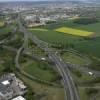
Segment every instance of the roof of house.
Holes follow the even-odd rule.
[[[18,97],[11,99],[14,100],[27,100],[21,96],[18,96]]]
[[[4,84],[2,85],[9,85],[11,83],[7,80],[4,81],[0,83]]]

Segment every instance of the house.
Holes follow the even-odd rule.
[[[21,96],[18,96],[18,97],[11,99],[14,100],[27,100]]]
[[[18,79],[15,75],[16,74],[9,73],[11,74],[3,75],[0,79],[0,100],[7,100],[11,99],[16,96],[21,95],[23,95],[28,91],[26,90],[27,88],[22,81]]]

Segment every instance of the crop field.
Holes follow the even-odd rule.
[[[84,25],[80,25],[75,23],[74,24],[72,20],[60,20],[56,23],[49,24],[45,26],[37,27],[40,29],[47,29],[48,31],[31,30],[29,29],[32,33],[42,40],[52,44],[55,43],[66,45],[69,44],[73,44],[75,49],[81,52],[82,53],[84,53],[95,56],[100,58],[100,37],[99,39],[100,33],[100,21],[96,23],[92,24]],[[88,32],[92,32],[93,34],[94,32],[93,37],[95,37],[95,38],[91,40],[87,40],[83,39],[85,38],[84,36],[80,36],[62,33],[55,31],[54,30],[59,28],[60,27],[64,27],[71,28],[77,30],[82,30]]]
[[[46,31],[32,30],[29,29],[29,31],[30,31],[35,35],[42,40],[52,44],[53,43],[57,42],[65,44],[69,42],[73,42],[76,41],[82,37],[78,37],[73,35],[73,36],[69,34],[62,33],[51,30]]]
[[[31,28],[30,30],[42,31],[44,32],[49,30],[48,29],[36,28]]]
[[[93,35],[93,32],[90,32],[82,30],[76,29],[66,27],[62,27],[55,30],[55,31],[63,33],[65,33],[73,35],[81,36],[85,36],[85,37]]]
[[[2,21],[0,21],[0,27],[3,27],[4,26],[4,22]]]
[[[60,20],[56,23],[54,23],[44,26],[40,27],[43,28],[53,30],[54,30],[60,27],[67,27],[77,29],[86,31],[95,33],[96,36],[100,36],[100,27],[99,29],[100,25],[100,21],[99,21],[96,23],[84,25],[77,24],[72,21],[74,20]]]
[[[75,16],[71,18],[69,18],[69,20],[73,20],[81,18],[77,16]]]
[[[75,49],[76,49],[81,52],[84,53],[88,54],[89,55],[95,56],[99,58],[100,58],[100,37],[96,38],[96,40],[87,40],[86,42],[86,40],[79,42],[75,43],[74,46],[75,44]]]

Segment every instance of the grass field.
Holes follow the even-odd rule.
[[[22,71],[23,70],[27,73],[32,76],[34,76],[42,80],[45,80],[51,82],[55,80],[56,80],[56,79],[58,76],[58,74],[54,71],[53,70],[49,64],[41,62],[33,61],[28,61],[28,63],[24,63],[26,64],[22,65],[23,67]]]
[[[82,30],[76,29],[65,27],[60,27],[62,28],[55,29],[55,31],[63,33],[65,33],[78,36],[85,36],[85,37],[93,35],[93,32],[90,32]]]
[[[14,64],[13,61],[15,60],[13,60],[15,56],[16,55],[12,52],[6,51],[5,49],[1,49],[0,47],[0,75],[4,74],[4,73],[9,72],[14,68]]]
[[[90,81],[94,81],[95,77],[96,76],[93,76],[89,75],[88,71],[87,73],[83,73],[76,69],[72,69],[71,72],[72,72],[72,76],[76,84],[78,85],[91,86]]]
[[[67,62],[74,64],[81,65],[89,64],[87,63],[91,62],[90,59],[84,56],[81,56],[75,53],[69,52],[65,52],[62,54],[62,57],[66,63]]]
[[[49,30],[48,29],[36,28],[31,28],[30,30],[42,31],[44,32]]]
[[[39,99],[40,100],[40,99],[43,100],[64,100],[65,96],[64,89],[62,88],[53,87],[46,85],[38,83],[27,78],[21,75],[19,76],[22,78],[24,82],[30,86],[33,91],[33,93],[34,91],[36,95],[46,95],[44,96]]]
[[[2,27],[4,28],[0,28],[0,34],[3,34],[8,32],[12,30],[11,29],[10,27]]]
[[[89,40],[85,41],[86,40],[79,42],[75,43],[75,49],[76,49],[81,52],[84,53],[88,54],[89,55],[95,56],[99,58],[100,58],[100,37],[97,38],[93,40]]]
[[[97,89],[95,90],[98,90],[98,93],[95,93],[87,94],[86,91],[88,88],[87,88],[83,86],[84,87],[80,87],[78,88],[80,97],[81,100],[93,100],[93,98],[97,97],[96,98],[95,100],[99,100],[100,98],[100,89],[95,88]],[[96,89],[94,88],[90,87],[92,88],[89,89]]]
[[[71,18],[68,19],[71,20],[75,20],[81,18],[79,16],[75,16]]]

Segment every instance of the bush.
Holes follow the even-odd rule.
[[[93,88],[86,88],[86,90],[85,90],[87,95],[97,94],[98,92],[98,90]]]

